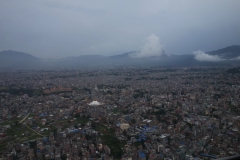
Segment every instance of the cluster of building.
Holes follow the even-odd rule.
[[[125,160],[138,159],[142,160],[149,159],[155,160],[167,158],[176,160],[181,159],[197,159],[225,157],[238,154],[240,150],[240,75],[226,73],[224,68],[190,68],[173,69],[151,68],[126,68],[122,69],[88,70],[81,71],[77,70],[49,71],[24,71],[2,72],[0,76],[0,151],[3,159],[15,158],[20,159],[65,159],[120,159]]]

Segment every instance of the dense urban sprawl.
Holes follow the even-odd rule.
[[[41,159],[61,159],[76,160],[81,159],[85,160],[96,159],[109,160],[113,159],[132,160],[157,160],[167,158],[176,160],[181,159],[189,159],[218,158],[239,154],[240,148],[240,74],[227,73],[225,68],[133,68],[86,70],[31,71],[0,71],[0,154],[2,159],[20,159],[24,160]]]

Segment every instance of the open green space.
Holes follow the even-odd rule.
[[[107,127],[103,125],[99,125],[96,129],[97,131],[105,135],[114,136],[115,132],[114,129],[110,128]]]
[[[122,110],[118,109],[119,108],[115,108],[111,111],[116,114],[118,114],[116,113],[123,114]]]
[[[9,120],[5,120],[4,122],[0,123],[0,125],[11,125],[9,124],[15,125],[17,121],[19,124],[19,121],[23,119],[22,117],[14,117],[16,118],[12,118]]]
[[[76,123],[85,125],[89,120],[88,118],[83,117],[75,116],[76,120],[75,121]]]
[[[12,126],[10,127],[12,128],[8,128],[5,133],[9,136],[15,136],[16,134],[17,137],[21,137],[23,133],[24,135],[27,131],[28,132],[32,134],[36,134],[33,132],[28,128],[24,126],[20,125],[14,125]]]
[[[18,125],[13,124],[15,125],[11,125],[11,127],[7,129],[4,133],[8,136],[12,137],[10,138],[12,139],[1,142],[0,147],[0,153],[2,153],[3,149],[4,151],[8,143],[14,142],[21,142],[30,140],[38,138],[42,138],[44,136],[39,135],[29,128],[28,127],[21,124],[16,124]],[[48,128],[50,129],[39,133],[45,136],[49,136],[49,135],[52,131],[54,127],[55,126],[49,127]],[[43,126],[46,128],[47,128],[47,126]],[[27,133],[30,135],[25,135]],[[29,127],[31,127],[30,125]]]
[[[10,125],[16,122],[13,121],[5,121],[0,124],[1,125]]]

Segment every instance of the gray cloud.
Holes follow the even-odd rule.
[[[225,47],[229,45],[240,44],[240,12],[239,8],[240,4],[240,0],[210,0],[197,1],[195,0],[160,0],[141,1],[137,0],[127,1],[129,0],[116,1],[108,0],[102,1],[54,0],[37,0],[33,1],[25,0],[1,0],[0,11],[0,50],[14,50],[21,51],[32,54],[39,57],[48,57],[59,58],[67,56],[73,56],[91,54],[112,55],[134,50],[138,50],[141,45],[145,43],[145,36],[153,33],[161,38],[161,43],[164,43],[164,49],[173,54],[185,54],[198,48],[208,51]]]
[[[240,60],[240,56],[237,57],[232,59],[229,60]]]
[[[199,61],[209,61],[216,62],[223,61],[226,59],[223,59],[216,55],[211,55],[207,54],[204,52],[200,50],[194,52],[193,53],[195,57],[194,58]]]
[[[236,59],[236,60],[240,60],[240,56],[239,55]]]

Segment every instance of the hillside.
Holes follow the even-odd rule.
[[[196,59],[194,54],[178,55],[172,55],[163,53],[161,56],[155,57],[146,57],[142,58],[134,56],[140,52],[133,51],[122,54],[112,56],[90,55],[83,55],[75,57],[68,57],[60,59],[47,59],[43,60],[29,54],[21,52],[13,51],[4,51],[0,52],[0,69],[54,69],[75,69],[88,68],[111,67],[133,67],[156,66],[172,67],[203,66],[235,66],[240,64],[240,45],[236,45],[213,51],[207,52],[206,51],[206,55],[211,56],[217,56],[224,60],[218,61],[200,61]]]
[[[36,69],[42,65],[42,61],[38,58],[26,53],[9,50],[8,51],[4,51],[0,52],[0,68],[9,69]]]
[[[231,46],[221,49],[213,51],[207,52],[205,53],[212,55],[217,55],[222,58],[227,59],[232,59],[236,58],[240,56],[240,45],[235,45]]]

